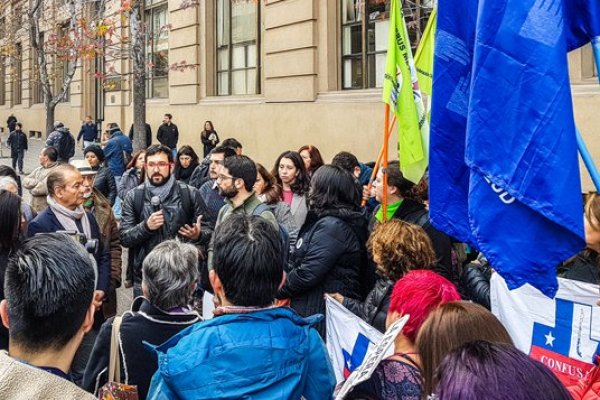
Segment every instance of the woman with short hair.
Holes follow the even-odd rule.
[[[144,295],[135,299],[130,310],[123,314],[119,335],[120,341],[120,355],[122,382],[138,386],[140,400],[146,398],[152,376],[158,368],[156,357],[144,347],[143,341],[158,346],[177,333],[200,320],[199,314],[190,307],[198,276],[199,253],[195,246],[175,240],[169,240],[158,245],[148,254],[143,263],[143,271],[142,290]],[[83,388],[92,393],[97,394],[99,388],[107,382],[107,369],[109,362],[111,331],[114,319],[112,318],[104,323],[97,338],[84,375]]]
[[[394,342],[394,354],[381,362],[374,371],[370,379],[361,384],[351,392],[347,399],[416,400],[421,400],[422,377],[420,372],[421,362],[415,344],[415,340],[421,326],[431,312],[441,305],[453,301],[459,300],[460,296],[454,285],[446,279],[432,271],[424,270],[414,270],[409,272],[397,281],[394,286],[387,318],[388,327],[397,321],[405,315],[411,315]]]

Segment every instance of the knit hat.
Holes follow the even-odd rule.
[[[64,123],[60,121],[55,121],[53,126],[55,130],[59,128],[64,127]]]
[[[102,148],[96,144],[92,144],[85,148],[83,152],[84,156],[89,152],[93,152],[101,163],[105,160],[105,156]]]

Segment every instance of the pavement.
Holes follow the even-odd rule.
[[[39,166],[38,156],[45,144],[45,140],[29,138],[28,143],[29,151],[25,153],[24,168],[25,176],[32,172],[36,168]],[[132,288],[127,289],[123,286],[117,290],[118,302],[118,314],[121,315],[124,311],[129,310],[132,302]],[[12,160],[10,157],[10,150],[6,146],[7,134],[0,135],[0,137],[2,144],[0,150],[0,164],[5,165],[12,166]],[[124,249],[123,256],[123,277],[122,281],[124,282],[125,271],[127,262],[126,251],[128,249]],[[24,189],[23,198],[26,202],[29,202],[31,198],[28,191]],[[79,146],[76,150],[75,158],[83,158],[82,150]]]

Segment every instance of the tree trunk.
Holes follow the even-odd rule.
[[[137,1],[132,9],[130,18],[131,44],[131,57],[133,61],[133,77],[132,84],[134,123],[134,137],[133,142],[134,150],[143,149],[151,144],[146,142],[146,130],[145,126],[146,120],[146,96],[145,91],[146,79],[145,72],[146,68],[145,61],[145,54],[144,39],[141,21],[141,1]]]
[[[51,102],[45,104],[46,114],[46,135],[49,135],[54,129],[55,113],[55,109],[56,105]]]

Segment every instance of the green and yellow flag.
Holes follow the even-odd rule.
[[[389,104],[392,111],[396,114],[398,123],[398,138],[400,167],[403,174],[406,178],[416,183],[422,178],[428,163],[429,127],[426,119],[423,101],[419,86],[402,8],[399,0],[391,0],[390,29],[385,74],[383,86],[383,101]]]
[[[431,96],[432,92],[433,65],[434,55],[434,38],[437,21],[437,8],[434,8],[430,16],[423,36],[416,52],[415,59],[415,64],[421,93]]]

